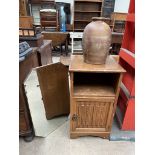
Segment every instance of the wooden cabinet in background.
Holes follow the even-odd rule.
[[[26,41],[30,46],[30,47],[34,47],[37,48],[37,55],[39,66],[46,65],[52,63],[52,41],[50,40],[43,40],[43,35],[38,35],[40,36],[32,37],[21,37],[19,38],[20,42]]]
[[[75,33],[77,31],[83,31],[86,25],[92,21],[92,17],[100,17],[102,14],[102,0],[74,0],[74,21],[73,25]]]
[[[26,59],[19,63],[19,135],[22,136],[28,141],[32,140],[33,134],[33,126],[31,121],[31,117],[29,111],[29,109],[24,87],[24,82],[28,75],[32,70],[32,68],[37,67],[38,65],[37,51],[35,50],[38,48],[34,48],[33,52],[24,58]]]
[[[70,131],[70,137],[75,138],[79,136],[87,136],[85,135],[98,136],[104,138],[109,138],[110,133],[112,125],[113,117],[115,113],[116,105],[120,88],[120,84],[122,77],[122,75],[125,71],[110,55],[107,59],[106,64],[102,65],[95,65],[84,63],[82,55],[71,55],[71,63],[69,68],[70,74]]]

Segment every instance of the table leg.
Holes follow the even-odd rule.
[[[62,43],[60,46],[61,56],[62,54]]]
[[[65,44],[65,48],[66,56],[68,55],[68,40],[66,40]]]

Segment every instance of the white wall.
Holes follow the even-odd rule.
[[[117,12],[128,13],[128,11],[130,0],[115,0],[115,3],[114,12]]]

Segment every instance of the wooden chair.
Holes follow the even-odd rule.
[[[113,12],[111,15],[111,25],[112,31],[119,32],[117,31],[121,32],[124,32],[125,27],[125,23],[127,15],[128,14],[124,13]],[[121,22],[121,27],[120,25],[119,29],[116,29],[115,27],[118,22]]]
[[[56,30],[57,32],[59,29],[58,10],[56,9],[56,5],[55,0],[41,0],[41,7],[42,9],[40,11],[40,19],[41,27],[44,28],[45,31],[45,28],[51,28]],[[45,11],[46,10],[48,11]],[[56,12],[53,12],[54,11]]]
[[[122,39],[125,28],[125,23],[127,15],[128,14],[124,13],[113,12],[111,15],[111,24],[110,24],[112,32],[112,50],[111,48],[110,53],[114,54],[118,54],[119,50],[120,50],[121,44]]]
[[[59,30],[58,17],[58,13],[57,9],[55,13],[47,12],[42,12],[40,9],[40,19],[41,27],[44,28],[45,31],[45,28],[52,28],[56,30],[57,32]]]

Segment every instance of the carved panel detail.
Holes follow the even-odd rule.
[[[113,102],[107,101],[109,102],[99,101],[78,101],[77,104],[77,113],[78,117],[77,122],[77,128],[106,128],[107,121],[108,115],[109,110],[112,103]]]

